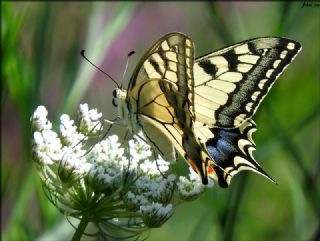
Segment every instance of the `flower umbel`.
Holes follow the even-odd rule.
[[[33,154],[47,197],[64,215],[74,217],[81,220],[79,227],[85,227],[87,223],[91,222],[95,224],[102,235],[106,238],[126,239],[136,237],[150,228],[159,227],[171,217],[178,202],[194,199],[200,195],[205,189],[200,180],[191,175],[187,178],[182,176],[178,178],[174,175],[163,176],[169,170],[169,163],[159,157],[155,160],[153,153],[149,146],[139,138],[130,139],[126,147],[119,144],[117,135],[112,135],[102,140],[95,138],[103,129],[102,114],[95,110],[90,110],[87,104],[80,105],[77,124],[64,113],[60,118],[60,126],[58,132],[52,131],[52,124],[47,118],[48,112],[44,106],[38,106],[31,118],[33,129]],[[84,230],[79,236],[78,229],[73,240],[80,238]]]

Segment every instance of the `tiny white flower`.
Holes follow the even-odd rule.
[[[99,112],[95,109],[91,109],[89,110],[88,104],[84,103],[86,104],[80,104],[79,111],[80,120],[80,124],[79,128],[82,133],[87,134],[95,134],[102,130],[102,125],[100,119],[102,117],[102,113],[97,113]]]
[[[162,203],[152,203],[150,204],[141,206],[139,211],[143,216],[145,221],[149,227],[158,227],[160,226],[166,221],[170,218],[173,213],[173,205],[171,204],[167,204],[169,205],[165,206],[164,207]]]
[[[120,145],[117,141],[117,137],[115,136],[111,136],[106,139],[94,145],[93,150],[92,148],[91,154],[92,160],[94,157],[95,162],[104,162],[109,161],[120,164],[118,165],[120,166],[121,165],[120,161],[124,154],[124,149],[120,147]]]
[[[42,161],[45,164],[51,164],[55,161],[60,160],[62,155],[61,150],[62,146],[59,138],[58,138],[56,133],[50,130],[42,130],[42,132],[34,132],[33,138],[34,136],[33,142],[34,140],[33,150],[35,154],[38,158],[38,160]]]
[[[87,138],[84,134],[77,132],[77,128],[74,124],[74,120],[71,120],[69,116],[67,114],[63,114],[60,118],[61,123],[60,126],[60,131],[62,138],[63,141],[65,145],[70,146],[73,148],[80,149],[82,145],[80,144],[84,141],[87,140],[88,136]]]
[[[177,183],[178,191],[180,195],[181,198],[185,200],[192,200],[199,196],[202,192],[204,192],[206,188],[214,186],[213,185],[213,183],[210,179],[210,185],[203,185],[200,176],[195,174],[194,170],[191,168],[189,168],[190,173],[188,178],[183,176],[179,176],[179,182]]]
[[[77,171],[80,175],[81,174],[89,173],[89,172],[92,168],[92,164],[87,162],[81,162],[83,163],[79,163],[77,167]]]
[[[46,165],[50,165],[54,163],[52,159],[46,154],[42,152],[35,152],[35,155],[38,160],[41,160],[42,164]]]
[[[43,138],[41,132],[36,131],[36,132],[33,133],[33,143],[38,146],[41,146],[43,143]]]
[[[85,171],[89,171],[87,169],[92,166],[91,165],[91,164],[86,161],[85,157],[83,157],[83,153],[75,152],[75,150],[73,148],[65,146],[63,149],[62,159],[61,160],[63,165],[70,170],[74,170],[76,173],[81,174]]]
[[[131,157],[133,162],[138,162],[142,160],[144,160],[152,156],[152,153],[149,146],[139,138],[134,139],[136,140],[130,140],[129,143],[130,153],[130,157]]]
[[[126,204],[131,208],[129,209],[135,210],[139,210],[140,206],[144,205],[148,205],[148,200],[144,195],[138,194],[134,194],[134,193],[130,191],[126,193],[125,200]]]
[[[141,163],[140,167],[142,171],[149,174],[150,175],[154,175],[164,173],[169,169],[170,162],[165,161],[160,157],[156,160],[151,160],[147,159],[143,162]]]
[[[172,176],[168,179],[161,176],[153,177],[154,176],[145,175],[147,176],[142,176],[137,180],[135,184],[140,193],[147,197],[149,199],[155,200],[161,202],[167,202],[171,200],[174,188],[174,180],[175,180]]]
[[[34,112],[33,117],[35,119],[39,119],[46,118],[48,114],[48,112],[44,106],[40,105],[41,106],[38,106]]]
[[[51,122],[47,120],[47,118],[48,112],[44,106],[38,106],[34,113],[33,114],[31,118],[31,120],[34,126],[37,130],[48,130],[52,128],[52,126]]]

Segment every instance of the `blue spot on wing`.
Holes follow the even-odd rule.
[[[240,134],[238,133],[236,133],[235,130],[220,130],[218,133],[219,136],[225,140],[231,143],[232,143],[235,138]]]
[[[213,159],[218,163],[222,162],[224,158],[223,158],[221,154],[217,149],[218,148],[208,145],[207,144],[207,148],[208,152]]]
[[[213,133],[216,134],[214,138],[207,141],[206,145],[208,152],[217,163],[217,164],[221,164],[225,162],[232,156],[233,156],[240,151],[236,148],[237,146],[236,140],[241,134],[236,130],[226,130],[212,129]]]

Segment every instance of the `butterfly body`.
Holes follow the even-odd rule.
[[[261,168],[251,155],[256,146],[252,139],[252,134],[256,127],[251,118],[278,76],[291,61],[300,49],[300,44],[294,41],[283,38],[258,38],[239,43],[194,60],[194,48],[192,40],[182,33],[169,33],[158,40],[145,54],[136,68],[130,80],[127,91],[118,89],[114,92],[114,102],[118,107],[119,116],[132,134],[142,130],[147,142],[165,159],[174,162],[178,153],[201,177],[203,183],[208,184],[208,176],[218,181],[221,187],[227,187],[233,176],[241,170],[250,170],[256,172],[272,180]]]

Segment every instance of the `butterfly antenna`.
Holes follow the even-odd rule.
[[[115,80],[108,74],[104,71],[94,64],[84,55],[85,51],[86,50],[82,50],[81,52],[81,56],[86,60],[92,65],[96,68],[101,72],[103,73],[108,77],[115,83],[118,88],[120,88],[120,87],[116,80]]]
[[[130,52],[129,52],[127,56],[127,60],[124,72],[122,78],[122,82],[121,83],[125,82],[124,81],[125,75],[127,71],[129,60],[130,56],[132,56],[135,52],[136,51],[132,51]],[[121,86],[119,87],[122,87],[122,83]]]

